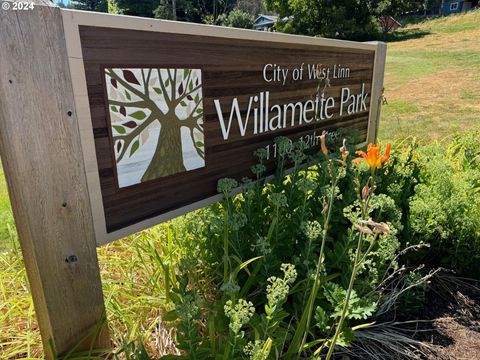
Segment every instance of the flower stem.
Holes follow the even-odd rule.
[[[352,292],[358,269],[365,259],[372,246],[372,243],[365,254],[361,259],[361,251],[363,243],[363,232],[359,232],[358,242],[351,276],[349,284],[347,291],[345,300],[340,318],[333,338],[330,344],[328,353],[325,360],[330,360],[333,353],[335,349],[335,346],[341,331],[342,331],[343,324],[347,316],[351,294]],[[370,201],[370,194],[366,199],[362,199],[362,194],[359,186],[359,197],[361,205],[362,217],[365,218],[368,213],[368,209]],[[375,189],[375,184],[374,179],[372,176],[368,179],[368,183],[372,182],[372,189]]]
[[[326,360],[330,360],[335,348],[335,345],[342,329],[343,324],[347,316],[348,308],[349,303],[358,268],[362,262],[359,262],[360,254],[363,241],[363,234],[364,233],[360,232],[355,257],[354,264],[349,284],[346,295],[345,301],[343,306],[342,313],[333,338],[329,347],[329,350],[327,355]]]
[[[304,329],[303,337],[297,354],[297,359],[299,358],[303,347],[306,342],[311,321],[314,303],[317,296],[320,283],[319,277],[326,240],[330,221],[332,212],[333,204],[335,197],[335,191],[339,177],[337,173],[332,182],[330,197],[329,198],[327,214],[324,225],[324,229],[322,239],[319,255],[316,268],[313,287],[309,297],[306,309],[307,313],[306,323]]]

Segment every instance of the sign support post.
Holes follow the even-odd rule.
[[[384,79],[384,73],[385,69],[387,45],[382,42],[374,42],[377,47],[375,54],[373,73],[373,78],[371,96],[371,110],[369,116],[367,138],[367,143],[377,143],[378,127],[380,119],[381,109],[383,97]]]
[[[94,227],[91,211],[71,79],[68,62],[61,10],[48,1],[35,0],[34,9],[21,11],[0,9],[0,150],[23,255],[47,359],[53,359],[76,346],[75,351],[87,350],[91,348],[108,348],[109,344],[101,282],[97,258]]]

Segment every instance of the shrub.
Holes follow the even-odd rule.
[[[221,25],[231,27],[249,29],[253,29],[254,21],[255,21],[254,17],[246,12],[237,8],[234,9],[226,16],[223,14],[219,16],[219,21]]]
[[[422,254],[430,264],[454,269],[463,274],[470,276],[480,276],[480,270],[477,265],[480,259],[480,132],[460,136],[456,135],[448,146],[434,144],[421,148],[418,156],[421,162],[420,182],[415,188],[415,194],[410,202],[411,243],[417,244],[424,242],[432,244],[430,250]]]

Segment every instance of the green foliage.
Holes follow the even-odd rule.
[[[385,166],[384,171],[377,183],[378,192],[383,193],[393,200],[396,207],[395,212],[396,229],[400,231],[399,238],[403,240],[405,245],[411,237],[410,208],[410,201],[415,192],[415,186],[421,182],[420,176],[421,166],[418,156],[418,151],[419,147],[414,140],[412,143],[405,144],[397,147],[397,151],[392,154],[389,161]]]
[[[423,3],[417,1],[403,0],[396,1],[392,0],[371,0],[367,1],[345,0],[336,1],[322,0],[318,1],[310,0],[264,0],[265,9],[278,13],[281,17],[289,20],[277,22],[276,29],[282,32],[347,39],[355,39],[359,40],[372,37],[377,34],[379,22],[378,18],[390,16],[395,17],[410,11],[418,10]],[[386,22],[380,22],[383,32],[387,32],[389,29]]]
[[[251,29],[253,28],[254,21],[254,17],[246,12],[236,8],[229,13],[228,16],[222,15],[224,16],[219,17],[219,23],[224,26],[234,27],[238,28]]]
[[[372,14],[381,19],[380,20],[382,31],[385,34],[391,30],[389,25],[389,21],[384,18],[391,17],[396,18],[399,16],[409,12],[413,12],[421,9],[423,4],[419,1],[405,0],[375,0],[371,2],[371,6]]]
[[[74,9],[91,11],[104,12],[108,12],[108,0],[76,0],[71,2],[70,6]]]
[[[420,147],[414,144],[394,149],[389,161],[376,173],[374,184],[368,179],[370,172],[363,172],[334,151],[328,155],[304,153],[305,146],[298,142],[290,152],[283,138],[277,140],[278,154],[275,177],[267,184],[263,179],[266,169],[264,150],[255,152],[260,162],[252,168],[254,179],[222,179],[217,190],[224,195],[224,201],[133,237],[123,247],[119,241],[99,251],[108,314],[118,358],[149,359],[152,330],[169,324],[175,331],[176,355],[168,355],[165,359],[266,359],[324,356],[327,349],[352,345],[360,329],[371,324],[380,308],[385,310],[386,288],[402,311],[419,311],[424,297],[424,284],[418,285],[423,276],[418,272],[407,273],[397,281],[395,287],[402,290],[399,296],[384,282],[398,267],[400,242],[405,246],[429,241],[432,245],[427,253],[409,257],[408,262],[417,261],[419,255],[430,255],[432,260],[471,273],[478,258],[480,138],[477,133],[462,137],[456,136],[448,146],[434,145]],[[24,269],[17,264],[10,269],[21,274],[8,284],[3,282],[4,293],[9,296],[13,282],[23,285]],[[376,223],[366,219],[372,219],[388,227],[388,232],[380,234],[373,232]],[[333,135],[326,140],[328,149],[338,149],[340,145]],[[10,251],[1,256],[2,264],[12,263]],[[231,195],[239,186],[242,194]],[[284,173],[286,168],[294,168],[288,176]],[[3,318],[12,323],[8,312]],[[305,168],[305,162],[317,164]]]
[[[253,16],[253,17],[257,17],[260,14],[264,13],[263,5],[262,0],[237,0],[236,3],[236,8],[237,8]]]
[[[155,4],[159,4],[153,11],[154,17],[162,19],[176,20],[190,22],[194,22],[198,23],[202,22],[203,17],[207,15],[208,11],[206,7],[206,4],[198,0],[175,0],[175,10],[173,7],[173,0],[161,0]]]
[[[256,180],[221,179],[218,184],[218,191],[224,195],[224,201],[200,212],[195,227],[195,238],[201,251],[185,255],[184,262],[195,265],[189,270],[183,270],[175,276],[178,285],[172,284],[177,300],[174,311],[177,315],[167,317],[178,330],[177,339],[180,349],[195,348],[194,352],[186,351],[188,358],[215,359],[270,359],[282,357],[309,356],[326,348],[338,323],[342,319],[336,343],[346,345],[355,338],[353,328],[372,316],[382,295],[375,291],[389,268],[396,268],[395,258],[399,245],[396,235],[401,229],[401,213],[392,198],[385,194],[371,195],[371,204],[368,208],[367,217],[359,211],[357,178],[359,183],[365,183],[366,177],[348,162],[342,162],[339,154],[333,153],[326,157],[322,153],[309,155],[304,153],[305,144],[297,143],[290,152],[283,137],[275,141],[280,154],[277,159],[275,178],[268,184],[263,180],[266,155],[262,149],[256,152],[260,163],[251,168]],[[387,234],[372,234],[365,237],[356,256],[359,232],[356,226],[360,220],[372,217],[386,223],[391,231]],[[182,320],[177,305],[178,299],[184,299],[187,293],[196,301],[189,308],[199,309],[193,322]],[[201,264],[203,273],[215,289],[205,290],[199,283],[197,263]],[[340,148],[339,140],[330,137],[326,145],[331,149]],[[355,257],[356,275],[350,288],[349,283]],[[230,194],[239,186],[243,192],[235,197]],[[308,161],[319,164],[306,168],[302,164]],[[285,169],[292,166],[293,172],[286,177]],[[190,338],[195,339],[195,347],[189,343]],[[343,317],[345,306],[348,310]]]
[[[464,274],[480,276],[480,272],[477,265],[480,259],[480,132],[464,135],[456,135],[447,147],[437,144],[432,144],[421,149],[418,156],[421,163],[421,183],[415,187],[415,195],[410,201],[410,221],[412,229],[412,235],[411,242],[415,244],[424,242],[430,243],[431,247],[424,255],[429,263],[455,269],[459,272]]]
[[[265,0],[264,3],[267,10],[275,12],[279,14],[281,18],[287,17],[289,20],[277,23],[276,27],[278,31],[315,36],[320,36],[347,39],[360,39],[372,33],[376,32],[376,24],[373,18],[368,4],[354,0],[342,0],[333,2],[328,0],[322,0],[318,1],[310,0]]]
[[[401,285],[404,289],[409,289],[404,291],[400,298],[399,304],[399,308],[402,312],[407,313],[419,313],[423,309],[426,292],[427,288],[427,284],[421,281],[422,277],[422,274],[416,271],[410,271],[404,278],[400,279],[405,283]]]
[[[153,17],[153,11],[158,5],[158,1],[154,0],[112,0],[112,6],[115,6],[118,10],[120,14],[147,17]]]
[[[371,2],[371,5],[373,13],[378,16],[388,16],[397,17],[408,12],[412,12],[421,9],[423,4],[421,1],[403,0],[376,0]]]
[[[113,14],[119,14],[120,12],[118,7],[115,2],[115,0],[108,0],[108,13]]]
[[[349,310],[348,317],[352,319],[358,319],[356,320],[366,319],[372,316],[376,310],[376,306],[375,302],[369,301],[358,297],[357,293],[353,291],[349,300]],[[347,291],[337,284],[331,282],[324,284],[324,293],[333,310],[329,317],[336,319],[340,318]]]

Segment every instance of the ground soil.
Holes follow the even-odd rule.
[[[441,282],[432,284],[431,288],[426,295],[425,308],[419,317],[426,320],[431,320],[431,324],[426,322],[424,326],[427,331],[419,333],[418,338],[423,341],[433,344],[438,349],[438,354],[430,359],[467,360],[475,360],[480,359],[480,292],[475,283],[467,282],[455,277],[448,277],[445,283]]]

